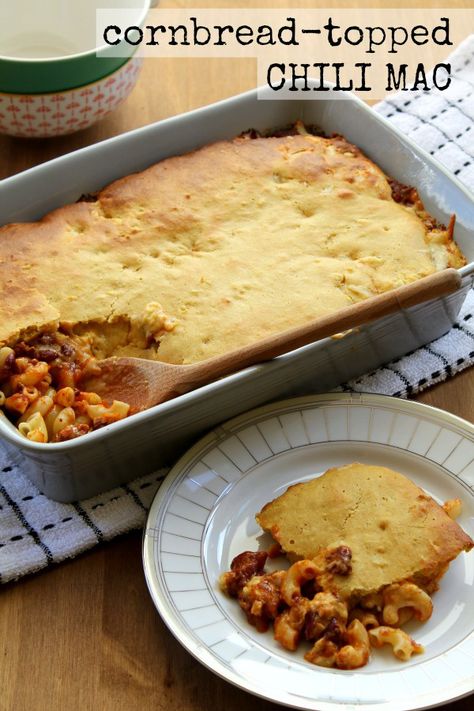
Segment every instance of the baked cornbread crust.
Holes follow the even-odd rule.
[[[354,463],[340,468],[330,469],[318,478],[292,486],[282,495],[265,506],[256,517],[260,526],[276,540],[291,559],[324,559],[328,549],[344,546],[352,551],[352,569],[350,575],[333,575],[325,581],[323,587],[352,602],[394,583],[407,581],[432,591],[450,562],[462,551],[469,551],[474,545],[472,540],[430,496],[403,475],[383,467]]]
[[[389,182],[380,169],[342,137],[326,138],[304,134],[278,137],[242,137],[209,145],[188,155],[167,159],[139,174],[126,177],[101,191],[94,202],[84,201],[58,209],[36,223],[8,225],[0,230],[0,344],[10,345],[46,330],[61,328],[66,332],[88,336],[95,356],[138,355],[175,363],[191,363],[222,353],[368,297],[415,280],[449,266],[460,267],[465,261],[451,238],[451,231],[438,225],[426,215],[415,193],[407,200],[394,201]]]

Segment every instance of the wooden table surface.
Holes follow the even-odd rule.
[[[117,711],[152,710],[184,711],[278,709],[277,705],[263,701],[235,688],[208,671],[190,656],[170,634],[155,609],[147,592],[141,561],[141,532],[136,532],[117,539],[58,567],[5,586],[0,593],[0,711],[112,710]],[[22,140],[0,136],[0,179],[51,158],[133,128],[206,104],[252,87],[255,81],[255,68],[251,60],[174,60],[147,60],[135,90],[123,106],[97,126],[72,136],[50,140]],[[474,368],[419,396],[419,401],[442,408],[474,422]],[[467,711],[472,705],[472,697],[442,707],[451,711]],[[260,1],[253,6],[272,5]]]

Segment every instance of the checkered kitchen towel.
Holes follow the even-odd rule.
[[[7,582],[54,564],[125,532],[143,526],[147,510],[167,471],[156,472],[89,500],[73,504],[60,504],[49,500],[34,487],[14,463],[7,458],[0,446],[0,580]],[[376,109],[437,159],[474,191],[474,35],[461,45],[451,59],[453,76],[449,91],[420,93],[408,98],[403,94],[380,103]],[[415,352],[346,385],[344,389],[407,396],[443,380],[474,363],[474,292],[466,300],[457,322],[449,333]]]

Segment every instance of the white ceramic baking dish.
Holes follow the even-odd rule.
[[[54,160],[3,181],[0,187],[0,224],[37,219],[54,208],[76,200],[83,194],[93,192],[115,179],[143,168],[166,157],[187,152],[209,142],[234,136],[249,128],[267,130],[282,127],[298,119],[320,126],[327,134],[339,133],[358,146],[392,177],[417,187],[428,212],[446,224],[451,214],[456,213],[455,237],[470,263],[460,270],[463,285],[457,292],[374,321],[340,339],[327,338],[258,366],[252,367],[127,419],[68,442],[43,445],[26,441],[4,417],[0,415],[0,437],[14,460],[48,497],[65,502],[89,497],[173,461],[194,438],[219,422],[266,402],[286,395],[321,392],[359,375],[424,344],[446,332],[453,325],[474,273],[474,202],[466,190],[436,162],[357,98],[348,96],[345,100],[261,100],[254,91],[127,133]]]

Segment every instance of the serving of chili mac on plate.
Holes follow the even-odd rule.
[[[258,524],[272,536],[278,547],[270,555],[285,553],[291,564],[289,568],[266,573],[264,567],[269,554],[265,551],[244,551],[233,559],[230,570],[220,576],[220,586],[225,593],[237,599],[249,622],[262,632],[272,626],[275,640],[287,650],[294,651],[301,645],[306,647],[305,660],[319,666],[346,669],[360,668],[369,661],[371,649],[389,645],[397,659],[404,661],[424,650],[402,627],[411,620],[423,622],[429,619],[433,610],[432,596],[451,561],[463,551],[471,551],[474,542],[453,519],[461,512],[461,500],[453,499],[441,506],[406,477],[385,467],[354,463],[329,470],[319,477],[290,487],[285,493],[267,504],[256,516]]]

